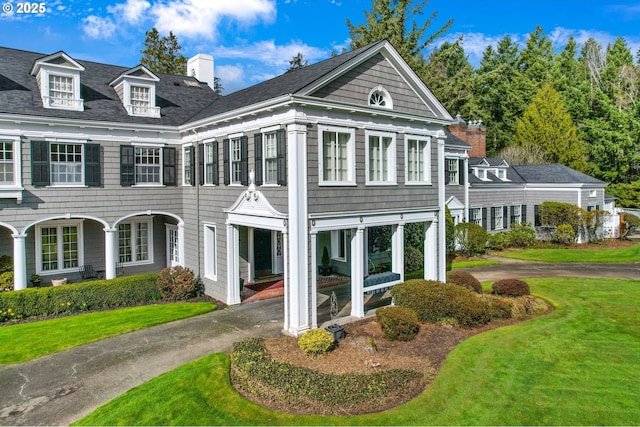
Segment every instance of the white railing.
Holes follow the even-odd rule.
[[[43,96],[43,105],[47,108],[51,108],[73,110],[82,111],[84,108],[84,100],[82,99],[63,98],[57,97]]]
[[[160,107],[145,106],[141,106],[127,105],[126,108],[129,115],[135,116],[139,116],[159,118],[160,116]]]

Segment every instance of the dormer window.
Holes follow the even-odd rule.
[[[63,52],[57,53],[43,58],[35,62],[31,72],[32,76],[36,76],[39,85],[44,108],[62,109],[80,111],[84,111],[83,99],[80,98],[80,74],[85,68]]]
[[[145,67],[140,65],[132,69],[126,71],[113,80],[110,84],[115,89],[127,111],[130,116],[138,116],[160,118],[160,107],[155,106],[155,88],[159,78]]]
[[[369,100],[368,102],[370,106],[392,109],[393,105],[390,95],[387,90],[382,87],[383,86],[378,86],[370,91],[369,96]]]

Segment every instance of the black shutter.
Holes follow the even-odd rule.
[[[487,208],[485,207],[483,208],[482,209],[482,226],[486,231],[487,229]]]
[[[503,208],[503,228],[506,229],[507,229],[509,225],[508,208],[509,207],[505,206]]]
[[[213,162],[211,166],[212,170],[212,174],[213,180],[212,184],[217,185],[219,185],[219,164],[218,147],[218,143],[219,142],[215,141],[211,143],[211,147],[213,154]]]
[[[262,135],[262,133],[254,134],[254,139],[255,161],[255,185],[259,186],[263,184],[263,167],[262,151],[263,153],[262,146]]]
[[[526,213],[527,206],[525,205],[521,205],[521,223],[523,223],[527,222],[527,218]]]
[[[464,185],[465,183],[465,176],[466,174],[464,172],[464,161],[463,159],[459,159],[458,164],[458,172],[459,184]]]
[[[244,135],[241,139],[241,185],[246,186],[248,185],[248,137]]]
[[[49,152],[49,143],[45,141],[31,141],[31,157],[32,185],[35,187],[42,187],[50,185]]]
[[[230,182],[230,140],[226,138],[223,142],[223,164],[224,172],[223,170],[224,178],[224,184],[229,186]]]
[[[85,185],[92,187],[99,187],[101,184],[101,173],[100,150],[100,144],[85,144]]]
[[[287,174],[286,153],[286,149],[287,143],[286,138],[286,134],[284,129],[279,129],[276,134],[277,144],[277,185],[287,186]]]
[[[445,157],[445,184],[449,184],[450,183],[449,178],[449,163],[447,159]]]
[[[198,159],[199,185],[204,185],[205,179],[205,172],[206,174],[205,165],[205,160],[204,156],[205,152],[205,145],[203,144],[199,144],[198,147]]]
[[[163,179],[163,184],[166,186],[177,186],[176,171],[177,162],[176,159],[176,149],[173,147],[162,147]]]
[[[120,145],[120,186],[131,186],[135,184],[135,147],[128,145]]]
[[[539,212],[539,205],[534,205],[534,225],[536,226],[540,226],[541,224]]]
[[[495,230],[495,217],[494,213],[495,211],[493,207],[491,209],[490,227],[491,230]]]

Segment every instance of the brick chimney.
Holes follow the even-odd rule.
[[[467,124],[461,117],[459,113],[456,117],[456,123],[449,125],[449,131],[455,136],[472,146],[468,154],[472,157],[486,157],[486,127],[483,125],[481,120],[472,121]]]

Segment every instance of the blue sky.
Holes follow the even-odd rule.
[[[102,1],[80,0],[52,0],[44,2],[44,13],[17,13],[21,2],[14,0],[0,0],[3,10],[0,14],[0,45],[48,54],[62,50],[75,58],[131,67],[138,64],[146,31],[155,26],[163,35],[173,30],[183,47],[182,52],[187,58],[200,52],[214,55],[216,76],[220,77],[226,94],[280,74],[288,68],[288,61],[300,51],[310,64],[319,61],[349,45],[349,34],[346,23],[347,18],[355,25],[364,21],[364,10],[370,10],[372,0],[112,0]],[[438,28],[449,19],[455,20],[453,26],[441,41],[455,39],[463,34],[465,50],[476,67],[486,46],[495,45],[505,34],[522,43],[537,24],[541,25],[556,45],[562,47],[571,34],[581,43],[593,36],[605,47],[619,36],[624,38],[634,54],[640,49],[640,1],[604,0],[429,0],[425,12],[439,11],[437,19],[431,28]]]

